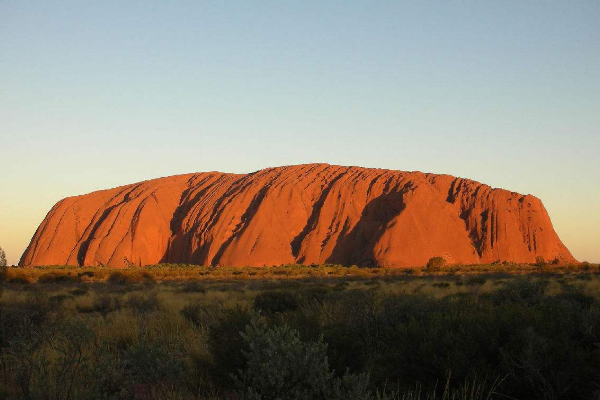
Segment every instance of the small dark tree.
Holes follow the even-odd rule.
[[[536,262],[535,264],[536,266],[541,268],[547,266],[547,262],[545,260],[542,256],[537,256],[536,258]]]
[[[434,257],[429,260],[426,266],[427,271],[433,272],[434,271],[438,271],[442,269],[447,263],[447,261],[442,257],[437,256],[439,257]]]
[[[0,268],[2,267],[6,267],[7,264],[6,255],[5,251],[3,250],[1,246],[0,247]]]
[[[6,264],[7,264],[6,260],[6,256],[4,251],[1,246],[0,249],[0,283],[4,282],[6,279],[7,275],[7,271]],[[0,294],[2,289],[0,286]]]

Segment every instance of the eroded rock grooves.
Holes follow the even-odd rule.
[[[421,267],[433,256],[443,256],[452,263],[484,263],[496,261],[534,262],[539,255],[546,260],[575,261],[558,237],[540,200],[532,196],[489,187],[471,180],[442,175],[317,164],[263,169],[252,174],[200,173],[167,177],[64,199],[55,205],[41,224],[21,259],[20,265],[105,265],[116,267],[162,263],[182,263],[229,266],[338,263],[348,265],[396,267]]]

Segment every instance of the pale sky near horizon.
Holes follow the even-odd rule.
[[[0,242],[11,264],[16,264],[34,232],[50,208],[61,198],[162,176],[199,171],[250,172],[264,167],[314,162],[452,174],[542,198],[560,237],[578,260],[600,261],[600,2],[595,0],[566,2],[561,0],[455,1],[125,1],[0,1]]]

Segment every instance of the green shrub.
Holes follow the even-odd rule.
[[[29,279],[25,276],[21,275],[16,275],[18,276],[14,276],[7,279],[7,283],[25,285],[31,283]]]
[[[289,291],[266,291],[258,294],[254,300],[254,308],[267,313],[277,313],[294,310],[298,307],[298,301],[296,295]]]
[[[586,281],[591,281],[592,279],[591,274],[587,273],[580,273],[576,275],[576,279]]]
[[[312,302],[323,303],[332,291],[332,289],[328,287],[324,286],[317,286],[313,287],[310,287],[301,291],[299,294],[299,299],[303,302]]]
[[[71,275],[67,273],[47,273],[38,277],[37,282],[43,284],[53,284],[70,283],[74,283],[79,282],[79,277],[75,275]]]
[[[32,370],[32,384],[31,389],[34,394],[33,398],[46,399],[79,399],[87,392],[88,387],[79,383],[87,378],[86,372],[89,364],[88,351],[93,335],[91,328],[85,321],[75,318],[68,318],[59,322],[48,338],[44,351],[32,360],[35,366]]]
[[[108,283],[117,284],[121,285],[124,284],[129,283],[130,281],[129,277],[124,273],[119,271],[115,271],[110,274],[107,280]]]
[[[447,261],[442,257],[433,257],[427,262],[426,266],[426,270],[429,272],[436,272],[441,270],[447,263]]]
[[[206,289],[205,288],[206,284],[198,281],[190,281],[185,283],[181,286],[180,291],[183,293],[205,293]]]
[[[208,345],[213,356],[213,361],[211,372],[213,378],[218,385],[226,387],[231,387],[233,383],[231,379],[232,375],[243,368],[245,363],[241,350],[244,346],[244,342],[240,334],[250,322],[255,313],[251,310],[240,307],[236,307],[231,309],[223,309],[219,319],[209,329]]]
[[[69,293],[74,296],[80,296],[84,295],[88,293],[88,289],[85,287],[80,287],[82,288],[77,288],[70,291]]]
[[[0,268],[3,268],[7,266],[7,262],[6,255],[5,251],[3,250],[1,246],[0,247]]]
[[[160,342],[151,342],[143,338],[140,342],[135,343],[125,351],[120,366],[124,376],[126,390],[136,398],[171,398],[168,394],[174,392],[180,384],[185,365],[182,359],[183,355],[181,350]]]
[[[367,389],[368,379],[366,375],[353,375],[347,374],[341,379],[336,377],[329,368],[326,352],[327,346],[320,340],[316,342],[304,342],[300,340],[298,331],[285,325],[269,328],[259,320],[255,319],[241,334],[247,348],[243,353],[246,359],[246,369],[237,373],[235,381],[242,399],[302,400],[307,399],[346,399],[367,400],[374,397]]]
[[[537,256],[536,259],[535,265],[540,268],[544,267],[548,265],[544,258],[541,256]]]
[[[65,301],[74,299],[75,298],[71,295],[67,294],[57,294],[59,295],[54,295],[49,297],[48,300],[51,304],[55,304],[56,305],[60,304]]]
[[[532,304],[540,303],[543,300],[546,289],[548,285],[548,281],[544,280],[537,280],[518,277],[520,278],[515,278],[502,287],[496,290],[493,295],[493,298],[497,304],[522,301]]]
[[[147,314],[154,311],[158,310],[159,306],[159,301],[157,297],[157,293],[153,291],[153,292],[139,294],[137,293],[130,294],[127,300],[126,305],[134,310],[134,312],[141,314]]]
[[[82,313],[92,313],[97,312],[105,316],[109,313],[113,311],[119,310],[122,306],[120,299],[116,296],[112,296],[108,294],[102,294],[96,296],[92,301],[91,305],[81,304],[77,305],[78,311]]]
[[[483,285],[487,282],[487,278],[483,276],[478,275],[474,275],[469,277],[465,280],[465,284],[473,286],[479,286]]]
[[[197,327],[199,327],[201,323],[201,314],[205,306],[201,303],[197,302],[193,302],[186,305],[182,308],[180,312],[183,317],[187,320],[192,323]]]
[[[138,400],[147,399],[180,399],[193,397],[182,397],[185,374],[184,354],[181,348],[162,341],[152,341],[143,335],[135,342],[127,346],[122,352],[116,353],[114,347],[109,343],[101,342],[99,346],[95,347],[93,362],[90,366],[90,399]]]

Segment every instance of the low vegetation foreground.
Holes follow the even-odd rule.
[[[598,265],[561,266],[542,263],[535,265],[492,264],[462,267],[438,266],[431,264],[428,269],[404,270],[345,268],[336,265],[307,267],[292,265],[279,267],[235,269],[177,265],[162,265],[129,269],[53,267],[3,269],[0,290],[0,399],[427,399],[591,399],[600,397],[600,271]]]

